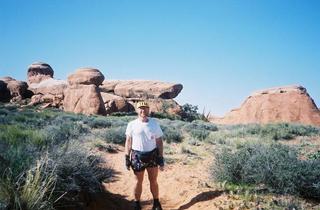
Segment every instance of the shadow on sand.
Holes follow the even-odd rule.
[[[83,210],[126,210],[133,209],[134,205],[134,202],[132,201],[127,200],[125,196],[118,194],[114,194],[106,192],[105,192],[97,195],[93,202],[88,203],[90,204]]]
[[[203,192],[199,194],[194,197],[187,203],[179,207],[178,210],[182,210],[190,208],[190,207],[199,202],[211,200],[215,198],[220,196],[223,192],[224,191],[206,191],[208,192]]]

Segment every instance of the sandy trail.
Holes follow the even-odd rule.
[[[207,169],[209,163],[207,159],[200,159],[195,162],[197,163],[186,164],[186,161],[174,163],[166,166],[165,170],[159,173],[158,179],[160,195],[160,200],[164,209],[175,209],[180,210],[187,209],[194,210],[215,209],[212,202],[214,199],[221,197],[222,193],[223,192],[215,190],[208,185],[208,173]],[[128,171],[124,165],[124,152],[123,147],[119,147],[119,151],[116,153],[105,153],[104,157],[108,161],[108,165],[112,167],[116,173],[113,179],[109,182],[104,184],[105,189],[109,192],[104,198],[100,198],[95,207],[89,209],[106,209],[127,210],[132,209],[133,202],[133,196],[134,176],[132,170]],[[149,187],[147,172],[145,172],[143,187],[143,191],[141,199],[143,210],[151,209],[153,199]]]

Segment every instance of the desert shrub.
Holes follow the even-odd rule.
[[[166,141],[168,143],[174,142],[176,143],[181,142],[183,138],[182,134],[180,130],[175,128],[171,126],[167,126],[163,124],[161,125],[160,126],[162,130],[164,135],[163,136],[164,141]]]
[[[190,104],[187,103],[185,104],[181,107],[181,113],[180,115],[182,120],[185,121],[192,122],[194,120],[200,119],[199,113],[196,111],[198,111],[198,107],[196,106],[194,106]]]
[[[313,153],[309,154],[308,155],[308,159],[313,160],[320,160],[320,150],[317,151]]]
[[[0,125],[0,141],[6,142],[7,143],[11,145],[17,145],[29,143],[34,144],[40,144],[44,141],[44,137],[42,133],[36,130],[20,127],[22,126],[14,125]]]
[[[129,117],[124,117],[120,118],[116,117],[110,117],[110,122],[111,120],[112,127],[116,127],[127,126],[128,122],[131,121],[130,119],[132,119],[132,116],[131,118]],[[128,119],[129,121],[127,121]]]
[[[114,112],[109,115],[111,116],[119,117],[128,116],[137,116],[137,113],[135,112]]]
[[[90,131],[83,126],[81,121],[86,120],[86,116],[67,114],[65,115],[56,110],[51,110],[32,113],[32,110],[8,110],[7,120],[8,124],[0,124],[0,209],[23,209],[27,210],[36,209],[49,209],[73,205],[77,207],[76,203],[80,203],[85,200],[84,197],[100,190],[101,181],[111,176],[112,172],[110,169],[102,167],[100,158],[96,156],[91,155],[89,149],[82,146],[83,144],[80,138],[83,134]],[[38,120],[44,120],[44,124],[33,126]],[[49,159],[45,162],[42,156],[48,154]],[[78,144],[73,143],[75,138]],[[55,201],[54,206],[52,201]],[[38,127],[41,129],[34,129]]]
[[[211,132],[207,138],[206,137],[206,142],[213,144],[226,144],[227,140],[231,138],[233,138],[230,134],[229,132],[223,131],[219,131],[217,132]]]
[[[184,124],[186,125],[182,128],[187,131],[194,130],[201,130],[214,131],[218,131],[218,127],[214,124],[211,123],[198,120],[194,121],[190,123]]]
[[[197,120],[190,123],[185,124],[183,128],[183,130],[184,130],[189,133],[192,137],[197,139],[202,140],[206,139],[209,135],[211,131],[216,131],[218,130],[217,126],[211,123],[210,123]]]
[[[320,172],[319,174],[320,168],[320,160],[304,160],[306,161],[301,161],[301,166],[298,171],[296,171],[297,175],[297,179],[296,179],[294,184],[295,184],[297,192],[302,196],[308,198],[313,198],[319,200],[320,198]]]
[[[258,125],[259,124],[248,125],[247,127],[243,127],[243,129],[239,131],[239,135],[241,135],[245,136],[246,134],[253,135],[258,135],[262,137],[268,137],[274,140],[279,140],[283,139],[288,140],[295,138],[297,136],[307,136],[318,135],[320,134],[320,130],[319,128],[307,125],[294,124],[284,123],[276,123],[278,124],[274,124]]]
[[[160,119],[164,119],[177,120],[181,120],[181,117],[178,115],[171,114],[169,113],[157,112],[153,112],[149,115],[152,117]]]
[[[48,167],[48,161],[47,157],[45,157],[36,162],[35,166],[23,173],[17,176],[12,173],[10,169],[6,169],[6,172],[0,176],[0,204],[2,204],[3,209],[11,209],[18,210],[22,209],[29,210],[37,209],[42,210],[53,209],[53,204],[52,193],[54,189],[56,178],[54,171],[54,167]]]
[[[60,122],[74,122],[81,121],[87,118],[87,116],[80,114],[75,114],[62,112],[60,113],[59,114],[59,115],[55,117],[53,122],[51,123],[53,124]]]
[[[197,139],[193,138],[189,138],[187,142],[189,145],[197,146],[201,145],[200,141]]]
[[[207,138],[209,136],[210,132],[206,130],[201,129],[197,130],[198,129],[194,129],[190,131],[190,135],[194,138],[201,140],[203,140]]]
[[[112,170],[108,168],[103,169],[101,166],[102,160],[96,156],[90,155],[86,148],[77,143],[72,143],[67,146],[68,150],[60,150],[50,155],[56,164],[56,174],[57,178],[56,185],[54,192],[54,197],[59,199],[55,206],[56,207],[72,206],[80,208],[81,206],[83,207],[90,197],[90,195],[101,191],[101,181],[110,178],[112,174]]]
[[[16,177],[20,174],[22,173],[30,167],[34,161],[35,157],[29,154],[38,155],[36,151],[35,152],[33,148],[27,147],[20,145],[15,147],[11,145],[6,145],[4,150],[1,154],[1,160],[2,164],[0,166],[0,176],[2,176],[4,172],[9,168],[11,172],[14,177]]]
[[[86,123],[88,124],[90,128],[107,128],[112,126],[112,122],[111,124],[110,120],[108,120],[105,118],[92,118]]]
[[[296,150],[285,145],[279,144],[267,144],[256,143],[252,144],[245,144],[235,151],[225,148],[215,154],[215,162],[212,168],[212,176],[218,181],[225,181],[237,184],[245,184],[264,185],[271,191],[279,193],[286,193],[297,194],[308,197],[319,198],[320,194],[320,185],[318,180],[320,180],[320,173],[319,175],[320,166],[319,161],[303,161],[298,159],[298,155]]]
[[[18,105],[12,104],[3,104],[2,107],[3,108],[11,112],[13,112],[17,111],[18,107]]]
[[[82,134],[90,132],[86,128],[82,126],[82,124],[76,122],[72,122],[66,121],[55,125],[51,125],[47,126],[42,130],[45,136],[46,141],[47,145],[53,145],[63,143],[70,140],[70,139],[74,139],[79,138]]]
[[[186,122],[178,120],[162,119],[161,119],[159,120],[158,121],[161,127],[162,126],[167,127],[171,127],[175,129],[179,129],[181,130],[183,126],[184,128],[185,124],[188,124],[188,122]]]
[[[6,109],[2,108],[0,108],[0,115],[5,116],[9,115],[10,113],[11,112]]]
[[[109,143],[122,144],[124,144],[126,139],[125,133],[126,129],[126,126],[122,126],[118,127],[113,127],[109,128],[102,132],[101,137]]]

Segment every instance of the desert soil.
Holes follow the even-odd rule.
[[[210,183],[208,167],[209,168],[210,163],[209,158],[202,158],[194,155],[186,154],[182,154],[170,164],[167,164],[164,171],[159,172],[158,179],[160,194],[160,200],[164,210],[169,209],[183,210],[184,209],[196,210],[219,209],[219,206],[223,205],[223,200],[226,200],[226,195],[220,190],[214,189]],[[104,153],[104,157],[107,161],[109,166],[115,171],[115,176],[110,182],[104,183],[105,190],[109,192],[95,203],[90,205],[88,209],[103,210],[109,209],[122,210],[127,210],[132,209],[133,201],[133,188],[135,180],[132,170],[128,171],[124,165],[124,147],[118,147],[118,153]],[[143,187],[143,191],[141,199],[143,210],[151,209],[153,199],[149,187],[147,172],[145,172]]]

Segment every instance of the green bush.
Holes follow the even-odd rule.
[[[31,210],[35,209],[44,210],[53,209],[53,201],[52,194],[54,189],[56,178],[54,171],[54,166],[53,170],[49,169],[48,164],[48,158],[41,158],[35,165],[35,166],[23,173],[18,176],[14,175],[10,169],[6,169],[4,173],[0,176],[0,204],[1,209],[11,209],[18,210],[22,209],[27,210]]]
[[[258,135],[262,137],[266,137],[270,138],[274,140],[279,140],[283,139],[288,140],[292,139],[298,136],[306,136],[319,135],[320,133],[320,129],[316,127],[305,125],[296,124],[282,123],[278,123],[276,124],[271,124],[261,125],[255,124],[244,127],[243,126],[241,130],[239,130],[239,135],[243,135],[244,136],[248,134],[251,135]]]
[[[82,126],[82,124],[75,122],[65,121],[55,125],[51,125],[47,126],[42,130],[45,136],[46,142],[49,145],[54,145],[63,143],[70,140],[71,139],[76,139],[80,137],[81,135],[90,132],[86,128]]]
[[[188,123],[184,125],[183,130],[189,133],[192,137],[197,139],[202,140],[206,139],[212,131],[217,131],[218,129],[219,128],[215,125],[211,123],[195,120],[194,122]]]
[[[174,142],[176,143],[181,142],[183,138],[182,134],[180,130],[175,128],[171,126],[161,125],[161,129],[162,129],[164,135],[163,136],[163,140],[167,142],[168,143]]]
[[[92,118],[91,120],[86,123],[88,124],[90,128],[107,128],[112,126],[112,123],[108,120],[105,118]]]
[[[126,139],[125,132],[126,130],[126,126],[121,126],[119,127],[112,127],[105,130],[101,135],[101,137],[107,141],[108,143],[123,144],[124,144]]]
[[[83,197],[90,197],[90,195],[101,191],[101,181],[110,178],[112,174],[112,170],[108,168],[104,169],[100,168],[102,161],[99,157],[93,156],[89,154],[86,148],[77,143],[73,143],[66,145],[68,150],[61,149],[50,155],[56,165],[56,174],[57,178],[56,185],[54,192],[55,199],[60,198],[59,201],[55,205],[55,207],[72,206],[80,208],[84,206],[86,202],[90,202],[87,200],[83,200]]]
[[[181,120],[181,117],[178,115],[171,114],[169,113],[157,112],[153,112],[149,115],[152,117],[160,119],[164,119],[177,120]]]
[[[320,160],[320,150],[317,151],[308,155],[308,159],[313,160]]]
[[[201,119],[201,117],[199,113],[196,111],[198,111],[198,107],[196,106],[194,106],[190,104],[187,103],[185,104],[181,107],[181,115],[180,113],[181,118],[183,121],[192,122],[192,121]]]
[[[0,125],[0,141],[5,142],[11,145],[17,146],[18,145],[30,143],[28,144],[36,144],[40,145],[43,143],[44,139],[44,135],[40,132],[37,130],[26,128],[16,125]]]
[[[109,115],[111,116],[119,117],[128,116],[137,116],[137,113],[135,112],[114,112]]]
[[[112,170],[107,168],[101,167],[102,163],[100,158],[92,155],[89,149],[81,146],[85,144],[80,137],[84,134],[89,133],[88,126],[82,124],[88,117],[81,115],[77,115],[66,113],[62,113],[57,110],[48,110],[37,112],[31,109],[21,109],[0,107],[2,115],[0,115],[0,209],[28,210],[39,209],[50,209],[68,206],[73,206],[77,209],[84,208],[84,196],[90,197],[90,194],[98,192],[100,189],[102,180],[107,179],[112,175]],[[115,120],[118,125],[126,123],[127,117],[123,119]],[[42,158],[45,153],[50,158],[46,161]],[[78,144],[74,144],[74,140],[78,141]]]
[[[220,181],[225,181],[236,184],[242,184],[265,185],[271,192],[297,194],[311,198],[320,198],[320,166],[319,161],[303,161],[298,159],[298,155],[296,150],[285,145],[279,144],[269,144],[254,143],[252,144],[246,144],[234,151],[230,149],[225,148],[215,154],[215,159],[214,164],[212,167],[212,174],[215,180]]]
[[[191,136],[197,139],[202,140],[206,139],[209,135],[211,133],[207,130],[199,129],[200,130],[193,129],[195,130],[191,130],[190,133]]]

